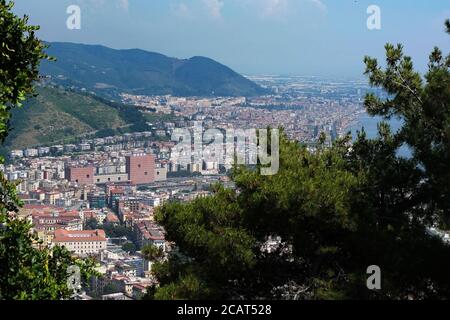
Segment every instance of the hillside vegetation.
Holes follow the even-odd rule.
[[[28,100],[22,108],[13,110],[13,116],[11,122],[12,131],[5,143],[6,149],[19,149],[33,146],[69,142],[82,135],[91,134],[98,134],[102,132],[142,131],[148,129],[145,123],[145,118],[141,112],[137,111],[134,107],[108,101],[94,96],[52,87],[38,87],[37,96]]]

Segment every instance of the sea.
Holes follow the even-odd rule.
[[[362,113],[358,120],[353,123],[349,129],[352,133],[353,139],[356,139],[358,130],[360,131],[364,128],[368,138],[376,138],[378,134],[378,124],[383,121],[383,118],[378,116],[372,117],[366,113]],[[403,125],[403,119],[393,118],[388,121],[391,127],[392,132],[398,132]],[[410,147],[405,145],[400,148],[397,155],[406,158],[411,158],[412,154]]]

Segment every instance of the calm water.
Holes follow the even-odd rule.
[[[377,124],[384,120],[380,117],[372,117],[367,114],[363,114],[360,118],[358,122],[356,123],[350,128],[354,139],[356,138],[358,129],[360,132],[363,126],[369,139],[377,137],[378,133],[378,129]],[[390,119],[389,123],[393,132],[397,132],[402,126],[402,120],[398,119]],[[404,146],[398,152],[399,156],[405,157],[407,158],[411,157],[411,151],[408,146]]]

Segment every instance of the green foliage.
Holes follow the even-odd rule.
[[[76,118],[80,121],[86,124],[91,128],[95,130],[103,129],[108,127],[115,128],[125,125],[128,122],[123,120],[119,112],[111,108],[106,104],[90,96],[78,94],[78,93],[62,89],[47,87],[42,90],[40,102],[47,104],[53,104],[61,111]]]
[[[209,295],[209,290],[201,280],[192,274],[187,274],[189,275],[180,276],[176,284],[172,283],[168,285],[163,287],[155,292],[154,300],[181,300],[188,296],[190,300],[199,300],[203,299]]]
[[[115,130],[110,128],[106,128],[106,129],[99,130],[95,135],[96,138],[103,138],[112,136],[116,135],[116,131]]]
[[[132,230],[132,228],[121,225],[119,225],[112,223],[105,223],[102,227],[108,237],[117,238],[122,237],[126,237],[129,239],[133,238],[134,234]]]
[[[40,248],[41,245],[31,233],[31,225],[24,221],[15,217],[21,204],[16,192],[16,184],[7,181],[1,171],[0,176],[0,299],[24,299],[28,300],[61,299],[69,298],[74,292],[68,288],[68,277],[67,270],[69,266],[78,265],[85,282],[93,272],[93,262],[89,260],[80,260],[73,258],[67,250],[57,247],[52,249],[46,248]],[[20,107],[26,96],[33,93],[33,82],[38,79],[38,68],[40,60],[49,58],[43,51],[45,45],[35,37],[35,32],[39,27],[27,25],[28,17],[19,18],[12,13],[13,3],[5,0],[0,0],[0,36],[1,42],[0,57],[0,139],[3,143],[9,132],[9,123],[12,108]]]
[[[5,0],[0,0],[0,37],[1,41],[0,54],[0,141],[3,142],[9,131],[9,126],[10,112],[12,108],[21,106],[27,95],[33,94],[33,83],[38,77],[38,71],[40,60],[50,58],[42,51],[46,47],[40,40],[35,37],[35,33],[40,27],[28,25],[28,17],[19,18],[11,11],[15,3]]]
[[[0,153],[6,154],[8,150],[13,149],[31,147],[42,145],[49,145],[59,143],[78,143],[82,137],[91,137],[100,138],[133,132],[142,132],[151,130],[147,123],[148,121],[159,124],[176,118],[175,116],[152,113],[143,113],[134,106],[113,102],[89,93],[43,85],[36,88],[37,96],[26,101],[23,108],[12,110],[11,126],[12,130],[4,143],[5,148]]]
[[[155,245],[145,245],[141,250],[142,255],[146,260],[150,261],[157,262],[161,261],[164,257],[164,252],[162,249],[162,248],[154,246]]]
[[[73,258],[67,250],[57,247],[50,249],[41,245],[37,238],[31,232],[31,225],[25,221],[11,217],[10,213],[17,210],[19,203],[12,188],[5,193],[2,189],[0,207],[1,212],[0,221],[0,299],[44,300],[67,299],[73,294],[73,290],[69,289],[67,281],[69,275],[67,270],[69,266],[76,266],[80,267],[83,284],[87,284],[90,277],[95,274],[93,261]],[[10,187],[1,174],[0,179],[2,187],[6,185]]]
[[[386,59],[387,67],[385,71],[380,68],[376,60],[366,57],[366,73],[369,77],[371,84],[382,87],[391,95],[390,99],[383,101],[372,95],[368,96],[365,103],[367,108],[371,114],[389,117],[394,116],[399,117],[405,122],[401,131],[396,135],[386,134],[387,139],[394,141],[397,146],[406,144],[412,149],[413,157],[409,164],[411,170],[402,170],[403,178],[407,179],[406,174],[410,174],[412,180],[412,189],[408,190],[411,194],[410,198],[417,200],[413,210],[415,217],[430,220],[437,217],[444,226],[450,221],[450,171],[449,167],[450,159],[450,54],[445,57],[440,49],[435,48],[429,57],[429,69],[423,79],[413,68],[413,64],[410,57],[404,56],[402,46],[395,46],[388,44],[386,48]]]
[[[94,230],[101,229],[101,227],[98,222],[99,221],[95,218],[90,218],[85,222],[84,226],[84,230]]]
[[[134,254],[136,251],[136,247],[134,243],[130,242],[126,242],[126,243],[122,245],[122,250],[123,250],[128,253]]]
[[[148,122],[154,125],[162,125],[167,122],[172,122],[178,120],[177,116],[173,114],[173,112],[170,114],[157,114],[155,109],[154,111],[150,112],[144,112],[144,116],[147,122]],[[151,109],[148,110],[151,111]]]
[[[38,145],[48,145],[58,143],[63,143],[68,141],[77,142],[76,138],[88,134],[93,134],[102,131],[106,129],[111,130],[115,133],[118,128],[132,125],[123,119],[120,112],[106,104],[89,96],[66,90],[47,86],[41,86],[36,89],[38,96],[28,100],[24,104],[24,108],[13,110],[11,122],[12,131],[9,137],[5,141],[5,145],[10,148],[21,148],[30,147]]]
[[[386,45],[386,69],[379,68],[377,60],[366,57],[367,74],[372,85],[382,87],[389,95],[389,100],[382,100],[371,93],[367,96],[365,104],[369,114],[403,119],[404,127],[397,133],[392,133],[387,123],[380,123],[378,137],[370,141],[363,130],[354,144],[349,137],[338,140],[330,149],[320,145],[314,153],[282,136],[280,143],[280,170],[276,176],[263,176],[256,170],[239,167],[234,169],[231,175],[237,190],[229,190],[219,186],[212,197],[197,199],[189,203],[169,203],[158,209],[156,219],[167,230],[166,238],[177,245],[166,261],[157,261],[152,269],[161,286],[148,293],[154,299],[240,298],[325,299],[448,299],[450,295],[450,281],[447,273],[450,266],[450,247],[440,239],[429,235],[426,229],[437,223],[445,224],[448,220],[450,201],[450,144],[450,58],[436,48],[431,55],[429,70],[424,78],[414,71],[411,59],[403,55],[402,46]],[[376,264],[382,269],[382,290],[372,292],[366,288],[367,267]],[[413,150],[413,157],[406,159],[398,156],[398,149],[406,144]]]
[[[136,132],[140,132],[149,130],[146,119],[143,113],[134,106],[115,102],[102,98],[98,96],[89,94],[88,96],[95,100],[108,106],[116,110],[119,114],[122,119],[131,125],[132,129],[129,131]]]

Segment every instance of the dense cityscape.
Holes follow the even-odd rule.
[[[403,28],[411,20],[400,16],[404,6],[383,0],[376,4],[327,0],[275,1],[182,0],[128,1],[43,0],[38,6],[19,0],[0,0],[0,300],[93,301],[78,303],[89,306],[108,300],[129,314],[137,310],[114,301],[141,302],[151,313],[163,301],[171,301],[162,312],[169,317],[262,316],[269,318],[287,310],[278,301],[377,300],[448,300],[450,296],[450,151],[450,61],[448,3],[414,7],[408,13],[412,20],[429,22]]]
[[[327,133],[328,143],[347,133],[351,125],[357,123],[363,113],[362,96],[368,86],[362,83],[346,82],[327,82],[323,80],[288,77],[263,76],[251,78],[277,94],[253,98],[202,98],[159,96],[141,96],[122,94],[123,102],[134,106],[142,112],[170,115],[175,121],[148,123],[152,130],[102,138],[83,139],[77,144],[38,146],[21,150],[12,150],[9,156],[10,162],[2,168],[8,180],[19,181],[17,188],[24,205],[18,215],[33,224],[33,229],[44,244],[49,246],[62,245],[79,256],[95,256],[102,265],[98,268],[102,275],[88,291],[79,296],[83,299],[93,298],[112,299],[138,299],[144,295],[148,287],[155,285],[151,272],[151,262],[146,260],[139,251],[148,244],[162,248],[166,252],[172,245],[164,240],[164,230],[154,220],[154,210],[168,201],[187,201],[210,194],[211,185],[218,182],[229,184],[227,170],[221,163],[203,161],[202,165],[176,164],[170,158],[176,143],[170,139],[175,128],[192,128],[194,123],[200,121],[206,129],[283,127],[290,138],[314,148],[321,132]]]

